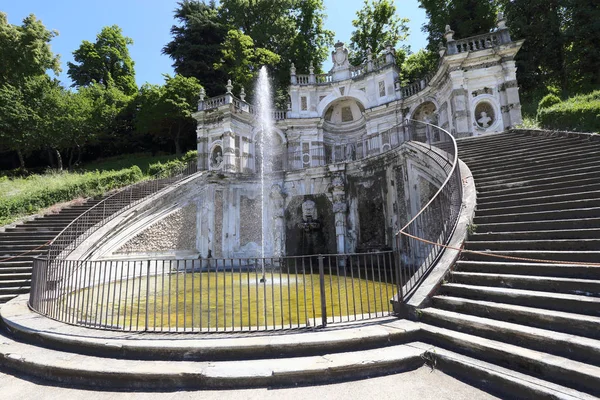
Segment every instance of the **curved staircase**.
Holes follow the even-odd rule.
[[[515,131],[510,133],[458,140],[459,156],[471,169],[477,191],[477,208],[471,232],[463,248],[479,253],[464,252],[432,300],[432,306],[417,312],[428,342],[450,352],[455,360],[465,358],[474,363],[483,362],[543,380],[544,384],[552,383],[600,396],[600,142],[587,135],[551,135],[533,136],[527,132]],[[490,253],[514,258],[490,257]]]
[[[57,235],[72,221],[101,200],[89,199],[85,203],[64,208],[55,214],[49,214],[5,229],[0,235],[0,304],[6,303],[18,295],[29,292],[33,262],[33,258],[47,253],[47,243]]]

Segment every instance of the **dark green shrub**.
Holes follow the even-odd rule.
[[[548,108],[552,106],[561,102],[561,100],[557,95],[553,94],[548,94],[542,98],[538,105],[538,113],[540,109]]]
[[[540,109],[538,113],[538,119],[542,127],[547,129],[573,131],[586,132],[600,132],[600,90],[586,95],[581,95],[573,97],[547,108]]]

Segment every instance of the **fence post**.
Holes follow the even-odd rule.
[[[150,285],[150,260],[145,261],[147,265],[146,272],[146,295],[145,316],[145,331],[148,331],[149,323],[148,324],[149,318],[149,307]]]
[[[327,314],[326,295],[325,290],[324,267],[324,258],[321,254],[318,258],[319,269],[320,281],[320,289],[321,305],[322,323],[322,327],[327,327]]]

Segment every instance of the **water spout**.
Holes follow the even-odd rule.
[[[258,80],[256,85],[257,109],[256,121],[260,131],[258,138],[258,154],[260,160],[261,208],[262,227],[261,232],[261,259],[262,279],[264,282],[265,276],[265,251],[267,247],[271,225],[267,219],[269,214],[269,197],[266,190],[271,187],[267,173],[272,171],[273,153],[271,148],[273,128],[272,109],[272,94],[266,66],[263,66],[260,71]]]

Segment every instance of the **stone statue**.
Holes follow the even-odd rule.
[[[343,42],[337,42],[334,46],[335,50],[331,53],[332,55],[333,69],[335,71],[349,68],[350,66],[348,58],[349,53]]]
[[[216,150],[215,155],[214,154],[212,166],[215,168],[219,167],[221,164],[223,160],[223,157],[220,151]]]
[[[490,118],[484,110],[480,113],[480,117],[477,121],[481,127],[486,128],[488,128],[490,125],[491,120],[492,122],[492,118]]]
[[[316,204],[314,201],[310,200],[306,200],[302,205],[302,217],[305,222],[312,220],[312,221],[316,221],[317,219],[317,215]]]

